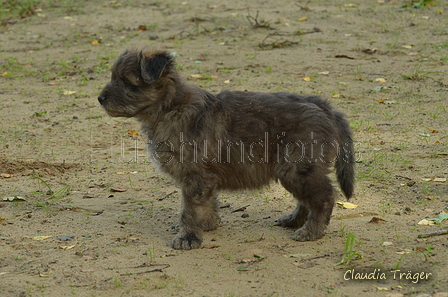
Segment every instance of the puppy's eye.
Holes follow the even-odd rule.
[[[123,77],[122,79],[124,86],[124,88],[128,90],[133,92],[137,92],[140,88],[139,86],[132,83],[127,77]]]
[[[125,85],[129,86],[133,86],[133,85],[127,77],[123,77],[122,79]]]

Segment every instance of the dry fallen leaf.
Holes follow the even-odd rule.
[[[218,245],[203,245],[202,248],[209,249],[213,249],[218,247]]]
[[[5,201],[25,201],[26,199],[20,196],[13,196],[11,197],[6,197],[1,200]]]
[[[94,40],[90,43],[93,45],[98,45],[101,43],[97,40]]]
[[[297,20],[298,22],[302,22],[307,20],[307,17],[306,16],[298,19]]]
[[[63,93],[64,95],[68,96],[72,95],[76,93],[76,91],[74,91],[64,90]]]
[[[349,209],[353,209],[358,207],[359,206],[348,202],[338,202],[336,203],[344,208]]]
[[[429,182],[434,182],[445,183],[447,179],[445,177],[441,178],[435,177],[437,178],[421,178],[422,181]]]
[[[387,104],[388,105],[393,104],[397,104],[397,101],[395,100],[383,99],[378,100],[379,103]]]
[[[0,75],[2,77],[6,77],[8,74],[8,72],[5,72]]]
[[[77,244],[70,246],[60,246],[59,244],[58,248],[66,250],[72,249],[77,246],[75,245]]]
[[[445,183],[447,179],[445,177],[443,178],[435,178],[431,181],[436,182]]]
[[[368,54],[373,54],[379,50],[376,48],[368,48],[361,51]]]
[[[387,221],[378,217],[374,217],[368,222],[371,223],[376,223],[387,222]]]
[[[303,78],[303,80],[308,82],[312,79],[310,77],[307,77]]]
[[[129,130],[128,131],[128,135],[139,135],[139,133],[131,129]]]
[[[434,221],[430,221],[426,219],[421,220],[419,223],[418,221],[418,225],[427,226],[436,224],[435,223]]]
[[[413,48],[412,47],[412,45],[405,45],[403,46],[402,47],[402,48],[409,49]]]
[[[385,243],[384,241],[382,245],[385,246],[390,246],[394,244],[391,242],[389,242],[385,241]]]
[[[225,79],[224,84],[230,84],[230,80],[226,80]]]
[[[11,174],[5,173],[1,173],[0,176],[4,178],[10,178],[14,176]]]
[[[136,174],[139,172],[137,171],[134,171],[130,172],[117,172],[115,173],[121,175],[132,174]]]
[[[386,79],[382,78],[378,78],[374,80],[377,82],[384,83],[386,82]]]
[[[58,246],[60,249],[69,250],[69,249],[73,249],[76,245],[72,245],[74,246]]]
[[[112,187],[109,189],[113,192],[123,192],[128,191],[126,189],[116,188],[117,187]]]
[[[402,251],[396,252],[396,254],[402,255],[409,254],[413,251],[410,249],[405,249]]]

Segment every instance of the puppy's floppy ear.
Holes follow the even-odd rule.
[[[144,82],[148,84],[157,81],[161,77],[163,73],[167,68],[172,66],[174,62],[173,61],[172,57],[169,53],[165,52],[160,52],[155,55],[149,57],[145,56],[145,52],[140,54],[142,55],[140,64],[141,68],[141,74]]]

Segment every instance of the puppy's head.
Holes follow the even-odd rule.
[[[164,99],[160,97],[166,93],[164,90],[170,83],[172,77],[176,75],[173,58],[169,53],[163,51],[141,50],[127,50],[117,59],[112,68],[111,81],[104,87],[99,96],[98,100],[102,106],[110,116],[119,117],[133,117],[149,109],[155,102]]]

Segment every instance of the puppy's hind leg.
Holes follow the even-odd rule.
[[[274,225],[277,226],[285,227],[290,228],[298,228],[302,226],[303,226],[307,219],[308,215],[308,211],[305,207],[300,205],[300,201],[296,196],[297,201],[297,205],[295,209],[292,213],[284,215],[275,221]]]
[[[299,241],[311,241],[322,237],[329,222],[334,204],[333,188],[330,180],[326,175],[328,170],[319,163],[312,163],[310,164],[301,164],[297,170],[295,175],[281,181],[284,187],[289,191],[293,193],[294,197],[298,199],[297,208],[290,214],[284,216],[279,219],[277,225],[288,227],[301,227],[293,234],[293,239]]]
[[[182,208],[180,216],[180,230],[176,236],[172,239],[172,247],[175,249],[188,249],[199,248],[202,242],[203,231],[211,230],[216,228],[219,222],[218,205],[216,187],[212,182],[208,183],[204,178],[190,176],[184,180],[182,191]]]

